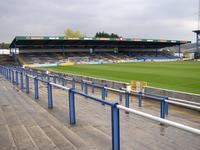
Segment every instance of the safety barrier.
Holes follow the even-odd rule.
[[[199,110],[200,110],[200,107],[198,106],[194,106],[197,105],[193,102],[182,100],[181,103],[177,102],[173,102],[179,100],[180,102],[180,99],[177,99],[169,98],[165,96],[147,93],[137,92],[132,90],[131,93],[127,92],[126,89],[122,88],[118,89],[109,88],[106,84],[104,85],[98,85],[91,81],[83,80],[81,80],[81,87],[82,91],[84,88],[84,93],[87,94],[88,94],[88,86],[91,86],[92,90],[92,93],[94,93],[94,89],[95,87],[103,89],[101,91],[101,98],[105,100],[108,95],[108,91],[112,91],[119,92],[119,103],[122,104],[122,95],[125,94],[125,106],[128,107],[129,107],[129,98],[131,94],[138,96],[138,106],[141,107],[142,107],[142,97],[148,98],[161,101],[160,102],[160,116],[161,118],[165,118],[165,114],[166,116],[168,113],[168,103],[177,105],[194,109]],[[65,77],[61,77],[54,75],[43,73],[33,70],[25,70],[32,74],[39,76],[43,79],[43,77],[47,76],[49,81],[49,78],[53,78],[53,81],[55,84],[57,79],[58,81],[58,78],[60,83],[62,80],[62,86],[66,85],[66,81],[71,81],[72,87],[75,88],[75,82],[76,82],[74,78]],[[18,84],[18,81],[15,83]],[[16,77],[17,78],[18,78],[17,74]],[[198,104],[200,105],[199,103],[196,104]],[[174,101],[171,101],[172,100]]]
[[[129,107],[129,95],[133,95],[131,94],[138,96],[138,106],[141,107],[142,107],[142,97],[144,97],[152,99],[161,101],[165,100],[165,102],[161,102],[160,106],[161,109],[163,104],[164,103],[164,110],[160,110],[160,117],[163,118],[165,117],[165,114],[168,114],[168,103],[177,105],[181,106],[198,110],[200,110],[200,103],[197,103],[189,101],[178,99],[173,98],[155,94],[145,93],[133,91],[130,92],[132,93],[126,93],[126,104],[125,102],[126,107]],[[109,90],[114,91],[118,90],[119,94],[119,102],[121,105],[122,99],[122,93],[124,93],[125,92],[121,91],[120,90],[125,90],[126,92],[126,89],[122,88],[119,90],[117,89],[109,88],[108,89],[106,84],[104,85],[98,85],[91,81],[83,80],[81,80],[81,88],[83,91],[83,84],[84,86],[84,91],[86,95],[88,92],[88,86],[90,85],[92,89],[92,93],[94,93],[94,89],[95,87],[103,89],[102,90],[102,97],[100,98],[104,99],[108,96],[108,92]],[[66,80],[71,81],[72,83],[72,87],[75,88],[75,79],[73,78],[59,77],[55,75],[40,73],[37,71],[33,70],[30,71],[32,72],[38,76],[40,74],[40,75],[43,79],[43,76],[52,77],[55,84],[58,77],[59,81],[62,80],[62,84],[63,86],[66,85]],[[16,75],[16,78],[18,78],[18,75]],[[16,83],[17,85],[18,83],[18,79]],[[29,71],[31,70],[27,70],[25,71]]]
[[[181,106],[198,110],[200,110],[200,106],[199,108],[200,103],[197,103],[184,100],[176,99],[160,95],[141,92],[137,92],[132,90],[131,93],[127,92],[126,89],[122,88],[118,89],[109,88],[106,84],[104,85],[98,85],[93,82],[94,81],[81,80],[81,84],[80,82],[82,92],[84,88],[84,93],[87,94],[88,94],[88,86],[91,86],[92,92],[93,94],[94,92],[95,87],[102,89],[101,92],[101,98],[105,100],[108,95],[108,91],[112,91],[119,92],[119,103],[122,104],[122,95],[125,94],[125,106],[128,107],[129,107],[129,99],[130,95],[133,95],[138,96],[138,106],[141,107],[142,107],[142,97],[148,98],[161,101],[160,102],[160,116],[161,118],[165,118],[165,115],[168,114],[168,103],[177,105]],[[71,81],[72,87],[75,88],[75,82],[76,82],[74,78],[66,77],[61,77],[54,75],[48,74],[46,73],[33,70],[30,71],[30,69],[28,70],[24,70],[34,75],[40,76],[43,79],[45,76],[49,78],[53,78],[53,81],[55,84],[58,79],[62,83],[63,87],[67,82],[65,81]],[[18,75],[16,75],[16,78],[18,78]],[[17,85],[18,83],[18,79],[16,83]]]
[[[48,94],[48,108],[53,108],[52,87],[53,86],[68,91],[69,101],[69,112],[70,124],[75,126],[76,122],[75,99],[75,94],[88,98],[97,102],[104,103],[102,104],[107,105],[111,107],[111,111],[112,137],[112,149],[115,150],[119,150],[120,148],[120,110],[123,110],[152,120],[175,127],[179,129],[187,131],[195,134],[200,135],[200,130],[181,124],[168,120],[151,115],[143,112],[139,111],[120,105],[119,104],[115,102],[111,102],[104,99],[100,99],[81,92],[76,90],[73,87],[73,83],[71,88],[69,88],[59,84],[57,84],[49,80],[45,80],[40,77],[32,75],[33,74],[27,74],[28,72],[20,70],[20,71],[12,69],[13,68],[8,68],[1,66],[0,67],[0,73],[5,76],[6,79],[12,82],[17,82],[18,78],[17,78],[13,81],[12,75],[15,73],[17,77],[19,72],[21,77],[21,71],[22,73],[22,78],[21,78],[20,79],[20,84],[24,83],[23,82],[23,76],[27,77],[26,78],[26,94],[28,90],[29,92],[29,78],[33,78],[34,79],[34,83],[35,99],[39,99],[39,94],[38,83],[39,81],[43,82],[47,84]],[[121,90],[117,90],[115,91],[122,92],[122,90]],[[103,88],[106,89],[110,89],[108,88]]]

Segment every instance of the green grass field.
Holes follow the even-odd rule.
[[[50,69],[61,72],[71,73],[84,75],[103,78],[108,79],[127,82],[130,82],[130,80],[138,80],[147,81],[150,86],[158,87],[163,88],[182,91],[196,93],[200,94],[200,62],[146,62],[142,63],[124,63],[112,64],[90,65],[81,65],[53,67],[45,68]]]

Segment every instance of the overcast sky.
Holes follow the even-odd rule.
[[[124,37],[135,38],[147,38],[181,40],[195,40],[195,35],[191,31],[197,28],[198,0],[0,0],[0,42],[10,42],[17,35],[23,35],[27,36],[38,35],[57,35],[62,36],[65,28],[70,27],[75,30],[80,30],[88,36],[93,36],[97,31],[114,32]]]

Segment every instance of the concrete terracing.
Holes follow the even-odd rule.
[[[69,121],[68,98],[68,94],[66,91],[55,88],[53,88],[53,99],[54,109],[48,109],[47,104],[47,90],[46,85],[39,83],[39,100],[34,100],[33,81],[30,79],[30,94],[26,96],[25,92],[18,90],[15,85],[13,85],[0,76],[0,149],[6,150],[15,149],[64,149],[69,150],[73,149],[84,150],[91,150],[95,149],[102,150],[112,149],[111,122],[111,112],[109,107],[77,95],[75,99],[76,105],[76,117],[77,121],[75,126],[70,126]],[[120,111],[121,150],[133,150],[156,150],[160,149],[167,150],[177,149],[190,150],[198,150],[200,146],[200,136],[169,126],[163,126],[156,122],[131,114],[127,114],[123,111]],[[170,105],[167,119],[187,125],[200,129],[200,112]],[[130,107],[154,115],[159,116],[159,111],[160,103],[152,100],[144,100],[142,109],[138,107],[138,101],[136,97],[131,97]],[[118,94],[114,93],[109,93],[107,100],[114,100],[118,101]],[[99,89],[95,89],[95,94],[93,95],[89,87],[89,94],[99,98],[101,94]]]

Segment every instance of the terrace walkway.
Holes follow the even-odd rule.
[[[75,126],[70,126],[69,122],[68,107],[68,92],[53,87],[53,95],[54,109],[48,109],[47,104],[47,90],[46,86],[40,83],[39,94],[39,99],[35,101],[33,94],[33,84],[30,82],[30,95],[26,95],[25,92],[19,90],[0,75],[0,149],[4,150],[17,149],[23,150],[28,149],[45,149],[49,150],[53,149],[80,150],[94,150],[92,149],[105,150],[112,149],[111,126],[111,120],[110,107],[105,106],[85,98],[78,96],[75,97],[76,107],[76,114],[77,122]],[[121,144],[121,149],[150,150],[159,149],[168,150],[177,149],[188,150],[186,149],[197,150],[200,146],[200,136],[169,126],[165,126],[161,125],[156,122],[131,114],[126,114],[122,111],[120,111]],[[191,126],[191,127],[200,128],[200,117],[199,112],[172,106],[170,106],[168,119]],[[134,97],[132,97],[134,104],[130,103],[131,107],[154,115],[159,116],[159,103],[152,101],[144,101],[142,108],[138,108]],[[111,93],[109,99],[118,99],[116,93]],[[95,92],[95,96],[100,97],[100,91]]]

